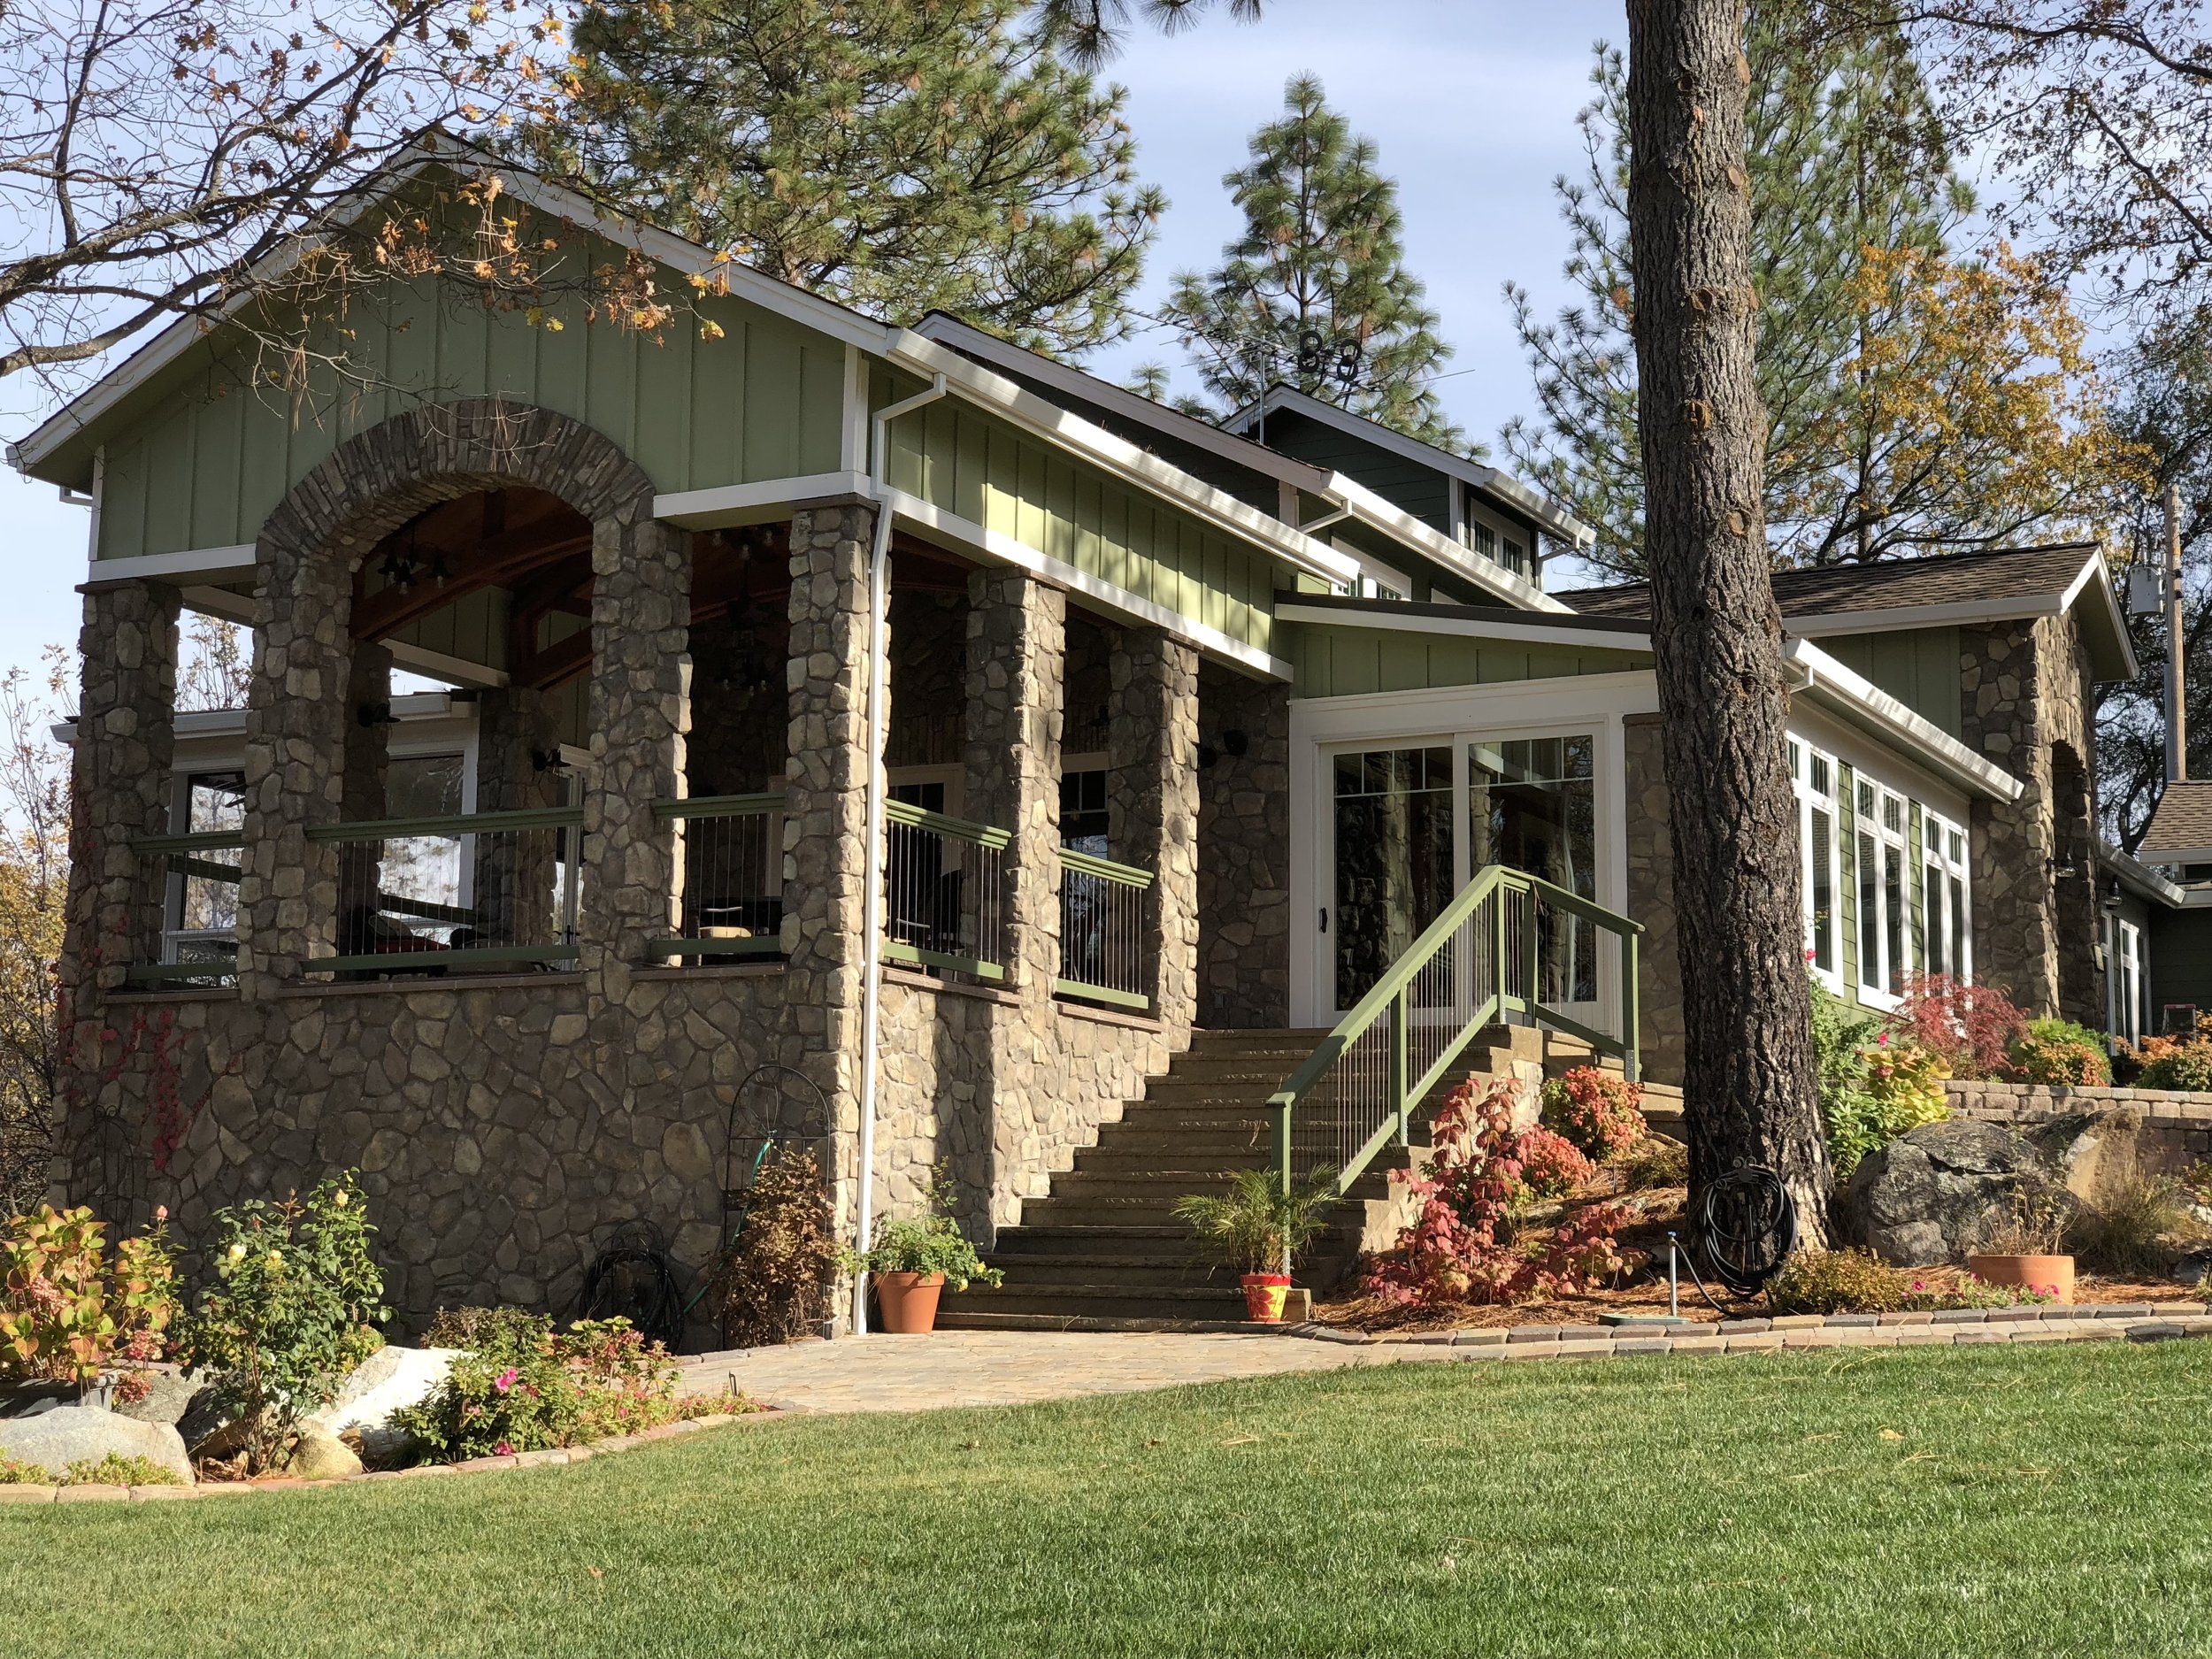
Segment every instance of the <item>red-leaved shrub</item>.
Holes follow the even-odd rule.
[[[1575,1191],[1595,1173],[1595,1166],[1572,1141],[1546,1127],[1536,1127],[1521,1135],[1516,1152],[1525,1187],[1536,1196],[1548,1199],[1563,1198]]]
[[[1514,1209],[1529,1187],[1525,1154],[1555,1157],[1548,1144],[1559,1139],[1540,1130],[1519,1135],[1511,1125],[1517,1086],[1500,1079],[1479,1090],[1472,1080],[1453,1091],[1432,1125],[1435,1156],[1428,1175],[1393,1172],[1420,1200],[1420,1214],[1389,1251],[1371,1258],[1363,1280],[1368,1291],[1386,1301],[1405,1305],[1500,1304],[1587,1289],[1624,1265],[1613,1240],[1635,1215],[1627,1206],[1613,1203],[1585,1205],[1548,1232],[1512,1226]]]
[[[2001,991],[1993,987],[1964,985],[1947,975],[1922,975],[1911,977],[1901,1004],[1888,1018],[1889,1030],[1943,1058],[1953,1078],[2005,1080],[2016,1076],[2010,1049],[2025,1028],[2029,1017]]]
[[[1647,1125],[1640,1110],[1640,1085],[1594,1065],[1582,1065],[1545,1083],[1541,1094],[1543,1125],[1568,1140],[1589,1159],[1601,1162],[1635,1143],[1647,1133]]]

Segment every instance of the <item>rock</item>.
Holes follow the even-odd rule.
[[[432,1348],[414,1348],[388,1345],[362,1363],[348,1379],[331,1404],[303,1419],[303,1425],[335,1436],[349,1429],[358,1432],[367,1457],[379,1463],[390,1462],[405,1448],[408,1436],[388,1426],[390,1417],[402,1408],[418,1403],[442,1383],[458,1349]]]
[[[2117,1109],[2075,1113],[2038,1123],[2026,1130],[2027,1138],[2053,1166],[2070,1195],[2092,1207],[2104,1203],[2137,1174],[2141,1118],[2136,1112]]]
[[[285,1476],[305,1479],[344,1479],[364,1472],[362,1459],[335,1436],[319,1428],[304,1428],[296,1441],[283,1470]]]
[[[205,1379],[196,1372],[187,1372],[172,1364],[150,1367],[146,1373],[150,1388],[145,1398],[131,1403],[116,1403],[111,1407],[118,1414],[144,1422],[176,1425],[185,1419],[205,1385]]]
[[[59,1476],[72,1462],[97,1462],[110,1455],[144,1457],[168,1469],[187,1485],[194,1479],[179,1431],[168,1425],[144,1422],[92,1406],[75,1405],[57,1408],[34,1417],[0,1420],[0,1452],[19,1461],[35,1463]]]
[[[2171,1276],[2175,1283],[2193,1287],[2199,1286],[2212,1271],[2212,1249],[2198,1248],[2185,1253],[2177,1259]]]
[[[2057,1172],[2026,1135],[2004,1125],[1960,1118],[1922,1125],[1865,1157],[1854,1172],[1841,1203],[1844,1236],[1901,1266],[1938,1265],[1963,1257],[1993,1225],[2008,1218],[2024,1185],[2053,1181]]]

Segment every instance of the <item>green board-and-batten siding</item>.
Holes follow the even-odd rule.
[[[370,388],[342,394],[325,373],[296,405],[281,388],[256,388],[247,363],[204,349],[165,376],[143,419],[105,439],[98,557],[117,557],[250,544],[284,492],[346,439],[416,403],[494,395],[555,410],[595,427],[636,461],[664,493],[833,472],[840,463],[845,350],[842,343],[733,296],[700,296],[697,311],[723,329],[721,339],[700,339],[698,321],[680,316],[655,336],[583,319],[581,302],[549,307],[562,329],[532,326],[521,313],[492,311],[425,281],[355,300],[346,348],[365,365]]]
[[[959,518],[1257,649],[1271,649],[1275,559],[964,403],[948,397],[900,419],[888,433],[887,479],[892,486]],[[878,407],[918,389],[920,383],[879,373],[872,397]]]
[[[1284,625],[1279,648],[1294,666],[1294,695],[1306,699],[1628,672],[1650,667],[1648,656],[1628,651],[1521,643],[1509,639],[1483,639],[1306,623]]]
[[[1952,737],[1962,736],[1960,637],[1956,626],[1819,638],[1813,644],[1894,697]]]

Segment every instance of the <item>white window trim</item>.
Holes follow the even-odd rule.
[[[1798,825],[1803,927],[1803,948],[1809,971],[1823,986],[1839,996],[1846,994],[1840,858],[1842,827],[1838,797],[1841,767],[1835,755],[1793,733],[1790,738],[1793,783],[1798,804]],[[1812,812],[1824,806],[1829,817],[1828,877],[1835,960],[1833,968],[1822,968],[1815,957]],[[1826,762],[1830,788],[1824,796],[1815,790],[1811,779],[1814,760]]]
[[[1886,905],[1887,877],[1893,858],[1899,865],[1902,902],[1909,911],[1911,882],[1909,827],[1910,798],[1872,776],[1855,770],[1854,790],[1864,787],[1873,791],[1873,810],[1868,813],[1855,793],[1854,805],[1855,922],[1859,931],[1860,961],[1856,996],[1863,1005],[1886,1011],[1900,1007],[1902,999],[1888,988],[1893,979],[1901,981],[1914,971],[1913,933],[1909,913],[1896,932],[1902,964],[1892,963]],[[1856,898],[1863,887],[1863,862],[1858,839],[1871,834],[1879,857],[1875,874],[1874,934],[1878,949],[1878,984],[1869,984],[1866,974],[1865,908]],[[1890,801],[1898,804],[1900,829],[1888,830],[1885,808]]]
[[[1970,838],[1966,826],[1922,801],[1915,803],[1921,816],[1923,847],[1921,864],[1924,883],[1926,872],[1932,866],[1946,877],[1957,879],[1965,923],[1956,930],[1963,961],[1955,964],[1947,959],[1945,972],[1955,981],[1965,986],[1974,984],[1973,941],[1974,891],[1970,871]],[[1924,963],[1928,954],[1924,949],[1924,936],[1932,910],[1924,890],[1923,899]],[[1955,833],[1961,838],[1961,855],[1954,860],[1949,849],[1949,837]],[[1946,926],[1949,926],[1951,904],[1947,887],[1943,898]]]

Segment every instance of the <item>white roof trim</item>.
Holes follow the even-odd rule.
[[[934,533],[1071,590],[1133,620],[1157,626],[1244,669],[1286,681],[1294,677],[1293,666],[1285,660],[1164,605],[1082,571],[1011,537],[949,511],[902,490],[886,486],[882,496],[896,521]]]
[[[1340,472],[1329,474],[1327,493],[1342,501],[1349,516],[1402,541],[1517,608],[1568,614],[1570,608],[1498,564],[1477,555]]]
[[[1426,443],[1289,386],[1277,382],[1261,397],[1228,416],[1223,424],[1233,430],[1280,408],[1321,421],[1412,461],[1497,495],[1534,519],[1543,530],[1578,549],[1594,544],[1596,532],[1509,473]]]
[[[1651,650],[1648,635],[1640,632],[1573,628],[1545,625],[1540,618],[1525,623],[1480,617],[1448,617],[1411,611],[1401,615],[1386,607],[1354,610],[1297,603],[1294,598],[1279,599],[1274,614],[1278,620],[1312,625],[1642,652]]]
[[[913,333],[980,358],[1009,373],[1029,377],[1156,428],[1247,469],[1292,484],[1309,494],[1324,495],[1328,476],[1325,470],[1110,382],[1076,367],[1007,342],[941,312],[933,312],[914,326]]]
[[[1980,756],[1893,696],[1800,636],[1785,639],[1784,661],[1801,676],[1797,688],[1910,751],[1933,769],[1969,791],[2007,803],[2017,801],[2026,790],[2024,781]]]
[[[188,549],[127,557],[87,560],[87,582],[132,580],[223,582],[253,577],[256,570],[256,546],[250,543],[215,548]]]
[[[2100,864],[2109,870],[2119,882],[2142,896],[2177,909],[2188,902],[2188,891],[2142,861],[2101,840],[2095,855]],[[2208,851],[2204,859],[2177,859],[2173,862],[2202,862],[2212,857],[2212,851]]]
[[[726,527],[772,520],[779,510],[805,502],[870,493],[870,480],[864,471],[845,471],[768,480],[655,496],[654,518],[694,529]]]
[[[1062,409],[945,345],[909,330],[899,330],[887,354],[894,363],[916,373],[944,376],[949,386],[972,402],[987,405],[1039,437],[1155,494],[1169,497],[1229,534],[1256,543],[1294,567],[1333,582],[1350,583],[1361,573],[1357,561],[1197,479],[1147,451]]]

